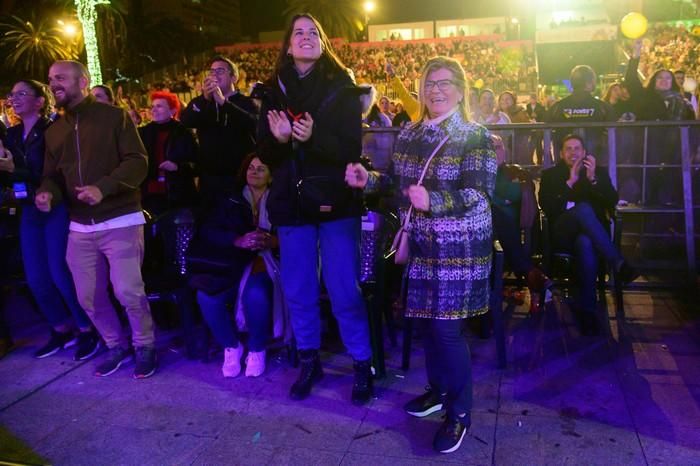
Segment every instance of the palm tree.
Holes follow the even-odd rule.
[[[98,20],[96,26],[97,36],[97,40],[100,45],[100,53],[103,72],[110,71],[107,75],[113,75],[112,70],[122,67],[125,60],[125,56],[128,48],[127,37],[127,26],[125,18],[127,14],[125,2],[117,0],[113,0],[108,4],[101,4],[97,5]]]
[[[0,24],[0,29],[6,30],[0,39],[0,45],[7,51],[6,62],[8,66],[21,68],[31,76],[39,79],[43,78],[49,65],[57,60],[73,59],[77,58],[75,50],[62,40],[60,31],[46,20],[32,21],[26,21],[16,16],[11,16],[11,22]]]
[[[359,0],[287,0],[288,6],[283,13],[288,19],[299,13],[310,13],[317,19],[324,29],[330,38],[342,37],[351,40],[355,40],[357,35],[358,31],[362,29],[363,21],[363,14],[360,9],[360,4]]]

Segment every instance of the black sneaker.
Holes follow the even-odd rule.
[[[0,338],[0,359],[1,359],[14,349],[14,345],[13,341],[9,338]]]
[[[78,333],[77,349],[74,355],[74,360],[81,361],[92,358],[102,348],[102,344],[96,331],[92,330],[93,331]]]
[[[434,438],[433,445],[434,450],[441,453],[451,453],[457,450],[460,446],[470,426],[469,422],[466,423],[458,418],[451,418],[448,415],[445,420],[436,433]]]
[[[404,410],[409,414],[416,417],[425,417],[433,413],[443,409],[443,397],[439,395],[429,386],[426,389],[426,393],[415,398],[404,405]]]
[[[136,366],[134,372],[134,378],[139,379],[150,377],[155,373],[157,365],[156,360],[156,352],[155,347],[150,346],[148,347],[140,347],[136,348]]]
[[[101,377],[105,377],[110,375],[117,371],[122,365],[131,361],[133,357],[133,352],[130,348],[117,347],[109,349],[105,359],[102,363],[98,365],[95,371],[95,375]]]
[[[76,338],[72,332],[58,332],[52,329],[51,332],[51,336],[49,342],[34,353],[34,357],[40,359],[50,356],[58,352],[59,350],[68,348],[76,344]]]

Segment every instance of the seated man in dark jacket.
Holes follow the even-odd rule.
[[[607,227],[609,220],[609,213],[614,210],[618,197],[605,168],[596,166],[595,157],[585,152],[583,139],[575,135],[568,135],[562,139],[561,159],[556,166],[543,171],[539,194],[540,204],[549,220],[555,250],[571,252],[575,255],[580,288],[583,331],[592,334],[596,333],[596,321],[595,317],[596,303],[595,286],[598,262],[597,258],[600,254],[618,273],[618,278],[625,284],[637,277],[637,272],[627,264],[620,252],[612,242]]]

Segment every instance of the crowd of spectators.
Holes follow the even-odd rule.
[[[700,36],[692,34],[682,25],[677,27],[663,24],[657,24],[652,26],[643,39],[642,59],[639,66],[639,70],[646,78],[660,68],[674,70],[683,69],[687,76],[700,77]]]
[[[387,81],[386,68],[387,61],[394,66],[396,75],[400,77],[408,89],[415,90],[420,70],[426,61],[433,56],[442,55],[458,59],[466,71],[468,80],[499,91],[518,88],[520,83],[528,82],[535,83],[531,78],[534,74],[534,53],[525,46],[501,47],[493,40],[476,40],[465,38],[453,38],[418,41],[410,41],[379,43],[368,45],[361,43],[341,43],[336,46],[340,58],[354,72],[357,83],[368,83],[383,88]],[[275,44],[263,44],[258,46],[244,46],[227,53],[228,57],[237,64],[241,70],[241,89],[247,90],[257,81],[264,81],[274,67],[279,50]],[[195,70],[189,70],[181,76],[174,77],[166,76],[161,80],[162,84],[174,92],[198,92],[198,83],[201,79]]]

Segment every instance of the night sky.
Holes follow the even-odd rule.
[[[508,0],[375,0],[377,7],[370,21],[375,24],[417,21],[425,21],[457,18],[503,16],[508,14]],[[284,29],[285,24],[281,15],[270,15],[271,10],[281,12],[287,7],[286,0],[266,0],[264,7],[258,2],[243,0],[242,5],[242,20],[243,34],[256,37],[258,32]],[[361,4],[364,0],[356,0]]]

